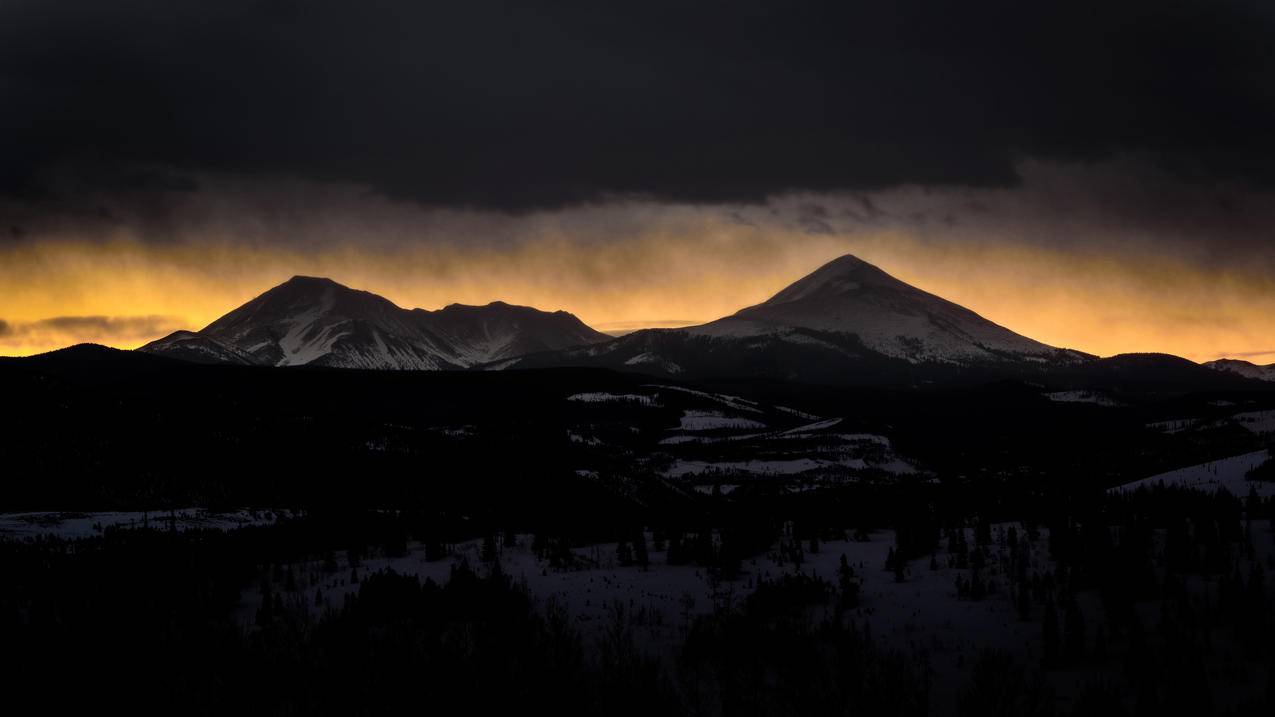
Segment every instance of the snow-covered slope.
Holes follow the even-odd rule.
[[[1225,489],[1233,495],[1246,496],[1251,487],[1257,489],[1261,496],[1275,495],[1275,483],[1247,480],[1248,473],[1270,459],[1270,451],[1262,450],[1244,454],[1170,471],[1114,488],[1110,492],[1137,490],[1139,488],[1153,488],[1159,485],[1198,489],[1208,492]]]
[[[506,362],[494,368],[564,365],[599,365],[619,369],[688,377],[699,375],[746,375],[814,381],[917,382],[927,375],[1019,370],[1080,363],[1095,357],[1049,346],[1010,331],[960,306],[906,284],[854,256],[846,255],[829,263],[764,302],[707,324],[680,329],[639,331],[605,343]]]
[[[609,339],[566,312],[548,312],[496,302],[483,307],[454,305],[438,311],[406,310],[375,294],[351,289],[329,279],[298,276],[268,291],[217,320],[199,332],[181,332],[143,347],[143,351],[187,359],[198,350],[206,361],[244,363],[276,366],[309,365],[351,368],[432,370],[467,367],[533,351],[552,350]]]
[[[1275,381],[1275,364],[1259,365],[1248,361],[1231,359],[1220,359],[1202,364],[1216,370],[1237,374],[1249,378],[1267,381]]]
[[[258,362],[253,356],[205,335],[190,331],[180,330],[143,346],[141,350],[154,354],[158,354],[195,363],[252,365]]]
[[[709,336],[738,337],[770,336],[784,340],[808,341],[808,335],[795,332],[799,329],[855,336],[867,350],[915,363],[929,361],[960,363],[995,360],[1046,360],[1060,357],[1063,352],[1008,330],[963,307],[899,281],[878,268],[848,254],[829,263],[791,285],[767,301],[711,323],[688,329],[691,333]]]

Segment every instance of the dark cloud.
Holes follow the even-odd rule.
[[[1265,185],[1275,179],[1272,77],[1275,63],[1272,5],[1238,0],[1020,2],[852,1],[697,2],[657,0],[639,3],[474,1],[449,3],[223,0],[217,3],[174,3],[169,0],[7,0],[0,9],[0,190],[42,207],[59,207],[104,186],[142,198],[194,190],[191,174],[218,172],[359,184],[428,204],[518,210],[633,195],[683,201],[754,201],[785,191],[873,190],[901,184],[1011,186],[1023,158],[1085,160],[1135,152],[1182,176]]]
[[[0,319],[0,346],[37,346],[66,345],[85,342],[99,342],[117,344],[138,343],[170,333],[183,325],[182,318],[168,316],[145,315],[141,316],[61,316],[26,322],[8,322]]]

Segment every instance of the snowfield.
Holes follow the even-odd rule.
[[[1065,403],[1084,403],[1107,407],[1118,407],[1122,404],[1098,392],[1082,390],[1051,392],[1043,395],[1051,401]]]
[[[1235,414],[1232,419],[1251,432],[1258,434],[1262,434],[1275,433],[1275,411],[1268,410],[1266,411],[1257,411]]]
[[[224,513],[211,512],[201,509],[191,508],[169,511],[48,512],[0,513],[0,538],[25,539],[46,536],[68,539],[86,538],[101,535],[106,528],[134,529],[148,527],[162,529],[174,528],[179,531],[198,529],[232,530],[248,526],[272,524],[281,517],[291,517],[299,514],[292,511],[252,510],[243,509]]]
[[[1231,493],[1242,497],[1248,495],[1250,488],[1255,488],[1262,497],[1275,496],[1275,483],[1258,481],[1247,481],[1246,476],[1249,471],[1266,462],[1270,457],[1269,451],[1262,450],[1170,471],[1116,487],[1111,491],[1127,491],[1145,487],[1150,488],[1160,484],[1190,488],[1211,492],[1223,488]]]
[[[651,384],[643,388],[654,388],[659,390],[674,391],[706,399],[719,403],[733,409],[746,412],[761,413],[758,403],[744,398],[722,394],[716,394],[682,387]]]
[[[720,412],[712,411],[685,411],[680,420],[680,429],[687,432],[706,431],[725,429],[742,429],[746,430],[766,428],[766,424],[750,419],[728,416]]]
[[[593,403],[613,403],[631,404],[655,407],[659,405],[654,397],[637,394],[614,394],[602,392],[592,392],[588,393],[579,393],[568,396],[566,400],[574,402]]]
[[[901,583],[883,566],[895,540],[892,530],[871,532],[864,541],[827,540],[814,553],[805,544],[800,564],[784,557],[775,545],[771,551],[744,562],[739,577],[727,581],[696,565],[668,565],[666,551],[650,549],[650,567],[618,565],[615,542],[572,548],[578,562],[574,569],[554,568],[531,552],[532,535],[518,535],[516,545],[499,548],[500,569],[517,583],[525,586],[541,606],[551,603],[565,607],[576,629],[588,640],[599,640],[616,621],[617,610],[622,610],[640,650],[663,660],[674,660],[692,619],[739,606],[761,581],[802,572],[835,583],[841,556],[845,556],[861,583],[859,608],[852,610],[847,619],[870,625],[873,637],[929,666],[934,678],[930,702],[934,714],[954,714],[957,695],[969,678],[971,666],[980,649],[1003,649],[1028,660],[1039,660],[1041,635],[1038,605],[1032,622],[1019,621],[1010,595],[1005,535],[1010,524],[993,526],[994,539],[983,578],[997,588],[980,602],[957,597],[955,578],[971,574],[949,564],[945,549],[939,548],[933,570],[924,558],[908,563]],[[481,560],[481,539],[456,544],[447,558],[432,562],[425,560],[423,547],[412,543],[406,556],[365,558],[354,568],[339,554],[340,569],[325,575],[318,563],[296,566],[298,589],[293,605],[315,614],[342,606],[346,594],[356,592],[360,586],[350,578],[388,569],[443,584],[449,579],[453,565],[463,560],[480,571],[491,570]],[[1016,528],[1028,545],[1033,571],[1053,568],[1048,555],[1048,532],[1043,530],[1034,541],[1026,539],[1027,531],[1021,524]],[[249,630],[261,600],[258,583],[246,586],[235,616]],[[1079,597],[1087,617],[1101,614],[1097,596],[1085,594]],[[974,530],[966,529],[966,540],[973,546]],[[653,545],[653,534],[646,533],[647,544]]]

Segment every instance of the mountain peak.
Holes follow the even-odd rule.
[[[853,255],[844,255],[827,263],[782,290],[765,302],[742,310],[731,316],[702,326],[686,329],[694,334],[728,337],[791,335],[794,331],[814,331],[853,337],[865,350],[913,362],[967,363],[985,361],[1038,361],[1055,354],[1057,350],[1012,332],[963,307],[907,284]],[[808,335],[799,335],[794,341],[809,341]]]
[[[348,291],[355,291],[329,278],[301,275],[294,275],[293,277],[267,291],[266,293],[281,291],[294,292],[301,292],[318,291],[330,289],[344,289]]]
[[[908,286],[877,267],[851,254],[846,254],[823,265],[808,275],[790,285],[765,302],[763,306],[781,304],[821,296],[829,297],[849,293],[864,287],[896,286],[903,287]]]
[[[610,338],[591,329],[569,314],[551,313],[498,301],[482,306],[451,305],[439,311],[407,310],[376,294],[348,287],[328,278],[298,275],[270,289],[208,325],[201,332],[179,332],[144,346],[144,351],[196,361],[226,363],[246,363],[281,366],[305,364],[357,368],[440,369],[467,367],[521,354],[599,342]]]

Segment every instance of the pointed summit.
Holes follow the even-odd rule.
[[[866,286],[905,285],[877,267],[864,261],[853,255],[846,254],[825,264],[810,274],[787,287],[767,301],[762,305],[776,305],[810,298],[817,295],[826,296],[842,294],[855,291]]]
[[[855,337],[867,350],[912,362],[962,363],[972,361],[997,361],[1047,357],[1058,350],[1010,331],[961,306],[907,284],[855,256],[845,255],[824,265],[790,285],[765,302],[742,310],[730,317],[690,330],[701,334],[724,336],[791,334],[795,329]]]
[[[968,380],[973,377],[1020,376],[1091,360],[1091,356],[1042,344],[994,323],[965,308],[896,279],[881,269],[850,254],[822,265],[762,303],[709,323],[680,329],[645,329],[597,345],[523,357],[500,367],[597,366],[680,377],[761,377],[834,384],[886,385]]]

